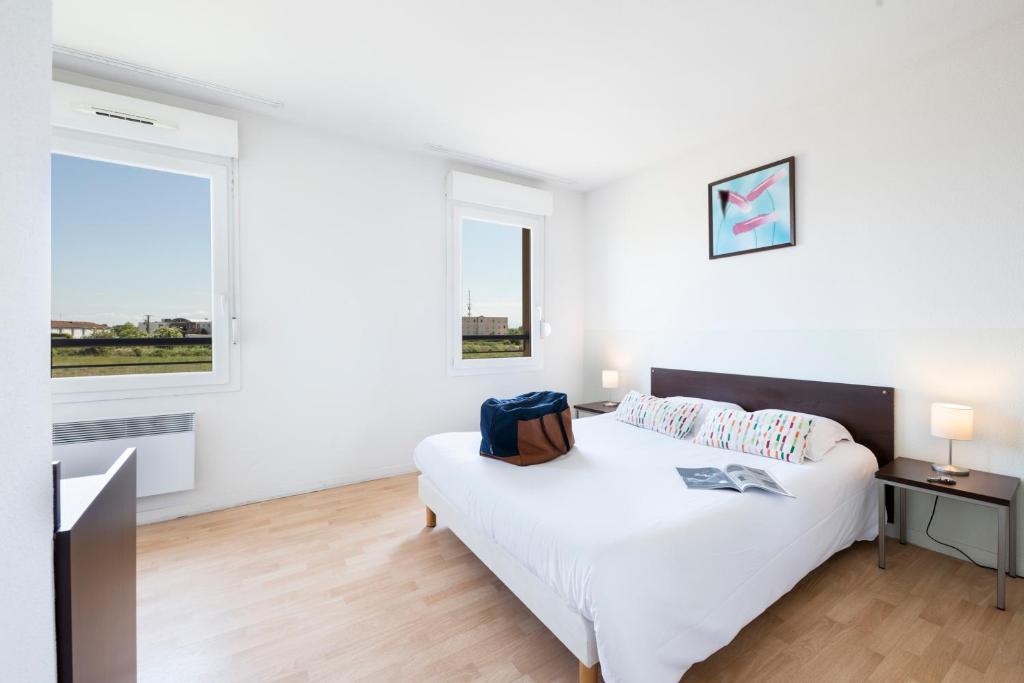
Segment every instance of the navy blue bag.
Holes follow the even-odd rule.
[[[566,395],[559,392],[544,391],[524,394],[510,399],[488,399],[481,406],[480,432],[482,437],[480,455],[523,466],[550,461],[568,452],[574,444],[570,411]]]

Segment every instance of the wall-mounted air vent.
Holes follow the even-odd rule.
[[[110,109],[102,108],[84,104],[73,104],[74,110],[84,114],[91,115],[159,128],[171,130],[177,130],[177,125],[165,122],[149,117],[143,115]]]
[[[193,431],[195,414],[191,413],[160,415],[57,423],[53,423],[53,445],[64,445],[78,443],[153,436]]]

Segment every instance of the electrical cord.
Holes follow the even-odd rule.
[[[952,549],[959,553],[974,565],[992,571],[996,571],[996,568],[982,564],[976,561],[965,552],[957,547],[939,540],[931,535],[930,531],[936,512],[939,496],[934,497],[933,507],[925,532],[927,537],[939,544]]]

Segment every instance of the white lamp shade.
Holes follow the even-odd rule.
[[[943,403],[934,403],[931,407],[931,435],[952,440],[971,440],[973,436],[973,408],[963,405]]]
[[[606,389],[616,389],[619,385],[619,372],[616,370],[602,370],[602,387]]]

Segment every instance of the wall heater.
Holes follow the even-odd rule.
[[[61,461],[61,478],[93,475],[105,472],[126,448],[137,448],[137,496],[141,497],[192,489],[194,485],[195,439],[195,413],[158,415],[53,423],[53,459]]]

